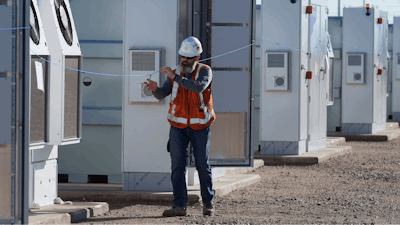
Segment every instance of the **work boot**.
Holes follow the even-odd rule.
[[[164,211],[163,214],[164,217],[169,217],[182,216],[186,216],[186,209],[182,207],[173,206],[172,208]]]
[[[205,204],[203,207],[203,215],[213,216],[214,212],[214,208],[212,204],[213,203],[208,203],[210,204]]]

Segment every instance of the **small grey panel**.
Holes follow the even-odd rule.
[[[130,173],[129,176],[129,190],[142,191],[170,191],[172,190],[172,186],[170,180],[170,173]]]
[[[400,65],[400,56],[397,56],[397,64]]]
[[[242,47],[247,46],[251,42],[250,37],[250,27],[240,27],[218,26],[213,26],[211,33],[211,55],[214,56],[220,55]],[[251,47],[249,47],[239,51],[220,57],[211,60],[211,67],[222,67],[245,68],[250,68],[250,55]]]
[[[361,60],[361,55],[349,55],[348,58],[348,66],[360,66],[362,65]]]
[[[284,67],[284,54],[268,54],[268,67],[277,67],[281,68]]]
[[[31,93],[30,116],[30,143],[42,143],[46,141],[47,137],[47,104],[48,82],[48,68],[47,62],[40,58],[36,56],[31,56]],[[42,71],[42,74],[37,74],[37,70]],[[43,68],[36,68],[39,64]],[[46,59],[46,56],[40,56]],[[38,82],[43,82],[42,84],[38,84]],[[38,64],[34,62],[41,62]]]
[[[251,14],[252,10],[252,0],[212,0],[212,23],[250,23]]]
[[[132,71],[155,71],[155,52],[147,52],[133,51],[132,54]]]
[[[12,100],[11,93],[11,79],[9,78],[0,78],[0,132],[0,145],[9,144],[11,144],[11,98]]]
[[[299,149],[299,143],[298,141],[290,142],[286,142],[278,141],[274,142],[268,141],[265,141],[261,142],[261,154],[266,155],[299,155],[301,151]]]
[[[82,124],[101,125],[121,125],[122,123],[122,109],[117,109],[113,110],[105,109],[99,108],[101,109],[96,109],[88,107],[83,107],[82,114]]]
[[[5,31],[0,31],[0,47],[1,51],[0,58],[0,71],[2,72],[6,71],[11,72],[12,62],[12,31],[10,30],[3,30]],[[12,7],[7,7],[1,6],[0,9],[0,13],[1,17],[0,22],[0,27],[3,28],[7,28],[12,27]]]
[[[336,59],[341,59],[342,55],[341,54],[341,49],[333,49],[334,57]]]
[[[392,117],[393,115],[392,119],[393,121],[400,122],[400,112],[392,112]]]
[[[65,69],[65,79],[64,114],[64,139],[78,138],[79,123],[80,123],[79,119],[80,101],[80,94],[79,96],[80,90],[80,73],[76,71],[68,69]],[[79,57],[65,57],[65,66],[70,68],[79,69]]]
[[[249,100],[249,80],[250,72],[244,71],[218,71],[214,70],[213,73],[212,91],[213,103],[214,110],[217,112],[247,112],[248,108]]]
[[[372,124],[370,123],[343,123],[342,132],[344,134],[372,134]]]

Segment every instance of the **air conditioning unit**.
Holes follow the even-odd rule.
[[[289,73],[289,56],[290,56],[289,52],[266,51],[266,72],[264,75],[265,79],[265,91],[289,91],[289,84],[290,80]]]
[[[365,54],[363,53],[350,53],[352,54],[347,54],[346,63],[347,61],[346,70],[346,83],[351,84],[365,84]]]
[[[79,71],[82,67],[82,58],[81,51],[71,10],[70,5],[68,0],[41,0],[40,6],[40,10],[48,43],[52,63],[50,66],[50,89],[49,102],[51,109],[49,116],[50,123],[49,140],[50,144],[55,145],[62,145],[79,143],[81,136],[81,85],[80,78],[81,74]]]
[[[30,144],[31,148],[40,147],[48,142],[48,102],[47,102],[49,95],[49,69],[50,54],[40,13],[37,2],[37,0],[31,0],[30,4],[30,79]]]
[[[129,75],[129,103],[152,102],[160,103],[160,101],[153,96],[152,91],[147,88],[144,83],[150,76],[136,76],[141,75],[152,74],[151,80],[156,82],[160,86],[161,78],[159,70],[162,66],[164,53],[163,48],[131,48],[129,51],[130,62],[129,69],[130,70]]]

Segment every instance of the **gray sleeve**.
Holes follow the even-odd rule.
[[[165,98],[167,96],[172,92],[172,83],[170,78],[167,78],[161,87],[158,87],[156,91],[154,92],[152,92],[154,97],[155,97],[159,100],[161,100]]]
[[[211,68],[206,68],[208,69],[203,69],[196,80],[192,80],[185,77],[177,76],[176,76],[175,80],[178,84],[184,88],[194,92],[197,93],[203,92],[209,85],[211,83],[213,76]],[[193,77],[196,74],[192,74]]]

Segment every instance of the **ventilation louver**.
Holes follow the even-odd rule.
[[[38,20],[37,13],[34,6],[33,2],[31,0],[30,7],[30,28],[31,26],[30,32],[30,36],[33,42],[37,45],[39,45],[40,41],[40,29]]]
[[[363,76],[359,73],[355,73],[354,76],[354,81],[360,81],[362,77]]]
[[[55,5],[55,9],[60,29],[62,33],[65,40],[69,46],[71,46],[73,42],[73,34],[70,16],[68,12],[67,7],[64,1],[65,0],[54,0]]]
[[[284,85],[285,84],[285,80],[284,77],[276,77],[275,80],[274,85],[275,83],[275,87],[280,87]]]

